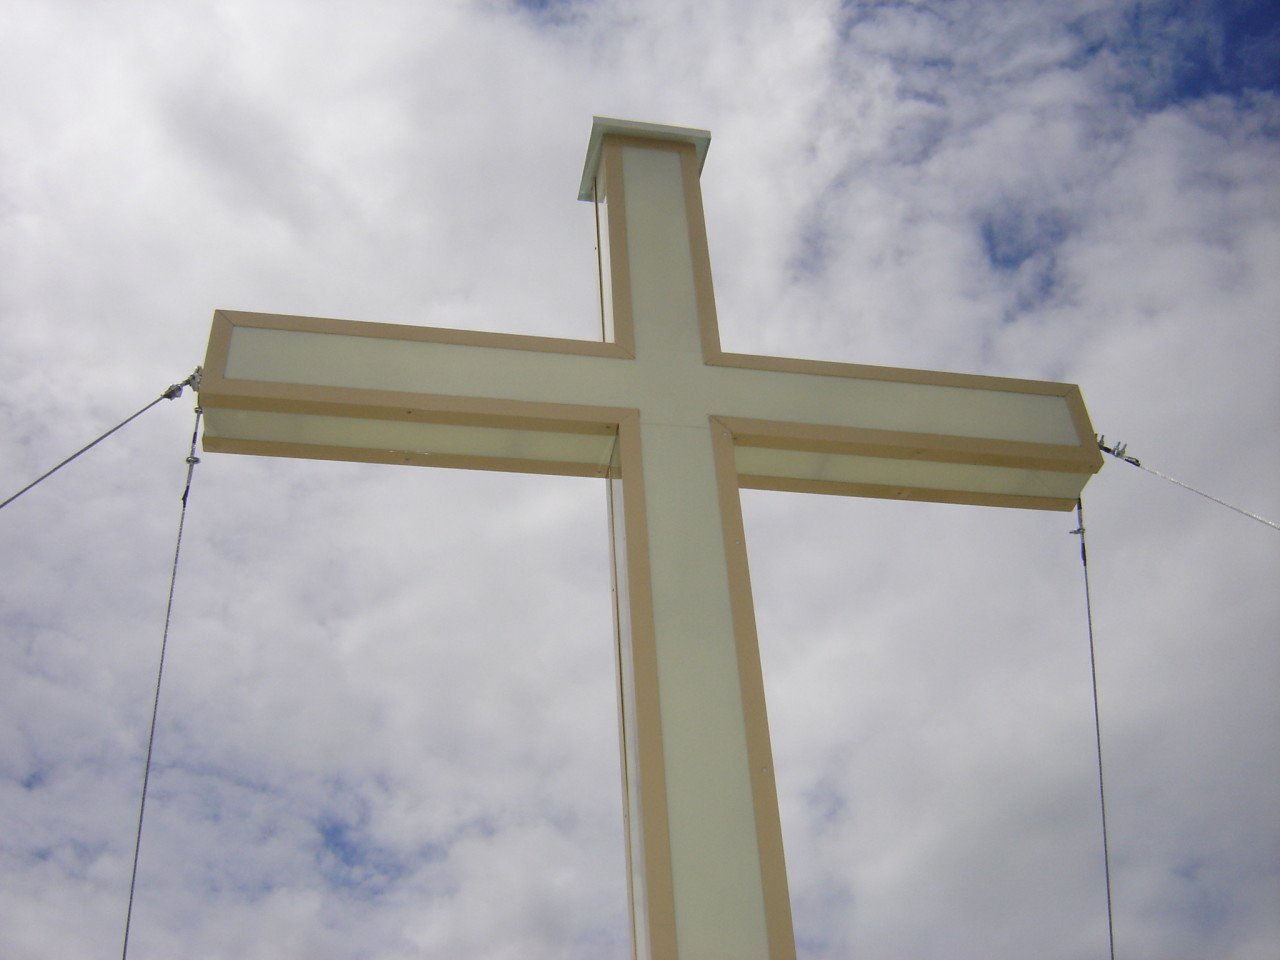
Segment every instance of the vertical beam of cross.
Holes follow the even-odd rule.
[[[702,131],[596,118],[579,196],[599,206],[605,343],[218,311],[201,386],[206,450],[605,477],[609,481],[616,584],[626,830],[635,952],[641,958],[708,960],[794,957],[794,942],[738,488],[755,488],[1068,510],[1101,461],[1078,389],[1071,385],[724,353],[719,342],[698,177],[710,135]]]
[[[631,616],[621,617],[625,731],[637,741],[625,751],[633,886],[640,955],[687,957],[793,955],[793,939],[759,657],[755,637],[731,436],[711,419],[713,399],[705,393],[706,334],[714,334],[714,310],[696,167],[697,143],[611,136],[602,137],[602,156],[592,193],[605,206],[602,233],[608,232],[612,327],[626,337],[653,387],[634,426],[619,436],[621,501],[614,511],[615,556],[627,564],[618,592]]]

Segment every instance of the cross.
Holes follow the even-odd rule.
[[[578,198],[596,204],[605,339],[601,342],[217,310],[200,391],[207,451],[600,477],[608,482],[613,550],[629,892],[635,955],[646,960],[745,960],[796,956],[738,489],[742,487],[1068,511],[1102,460],[1078,389],[1075,385],[729,353],[720,348],[699,180],[710,136],[706,131],[596,117]]]

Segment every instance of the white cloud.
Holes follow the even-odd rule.
[[[703,179],[721,319],[729,349],[1080,382],[1097,428],[1155,467],[1275,520],[1280,225],[1276,89],[1258,87],[1258,55],[1235,13],[1105,4],[684,4],[647,4],[117,4],[20,3],[3,15],[0,106],[7,118],[0,189],[0,494],[6,495],[191,372],[215,307],[589,337],[596,329],[590,208],[573,201],[591,113],[711,128],[714,138]],[[594,957],[627,955],[604,493],[593,482],[207,455],[198,466],[179,576],[130,952],[136,957]],[[1070,957],[1102,953],[1106,937],[1079,545],[1072,516],[752,493],[744,497],[801,956]],[[1086,490],[1119,954],[1138,958],[1259,956],[1280,937],[1275,866],[1277,539],[1272,530],[1113,459]],[[88,955],[121,936],[143,749],[191,420],[190,398],[162,405],[0,513],[0,625],[0,954],[37,958]]]

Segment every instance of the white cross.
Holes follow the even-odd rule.
[[[795,950],[739,499],[739,487],[1067,510],[1102,462],[1078,389],[1072,385],[724,353],[719,342],[698,179],[710,136],[704,131],[595,118],[579,199],[595,201],[600,216],[601,286],[607,341],[595,342],[223,311],[216,312],[199,400],[206,414],[205,450],[602,477],[609,483],[617,604],[626,828],[634,950],[641,959],[726,960],[794,957]]]

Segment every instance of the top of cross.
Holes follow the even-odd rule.
[[[705,130],[594,116],[578,197],[582,201],[591,201],[594,197],[594,185],[600,163],[603,138],[609,134],[633,136],[649,139],[691,143],[695,146],[699,173],[703,166],[711,138],[710,132]]]

